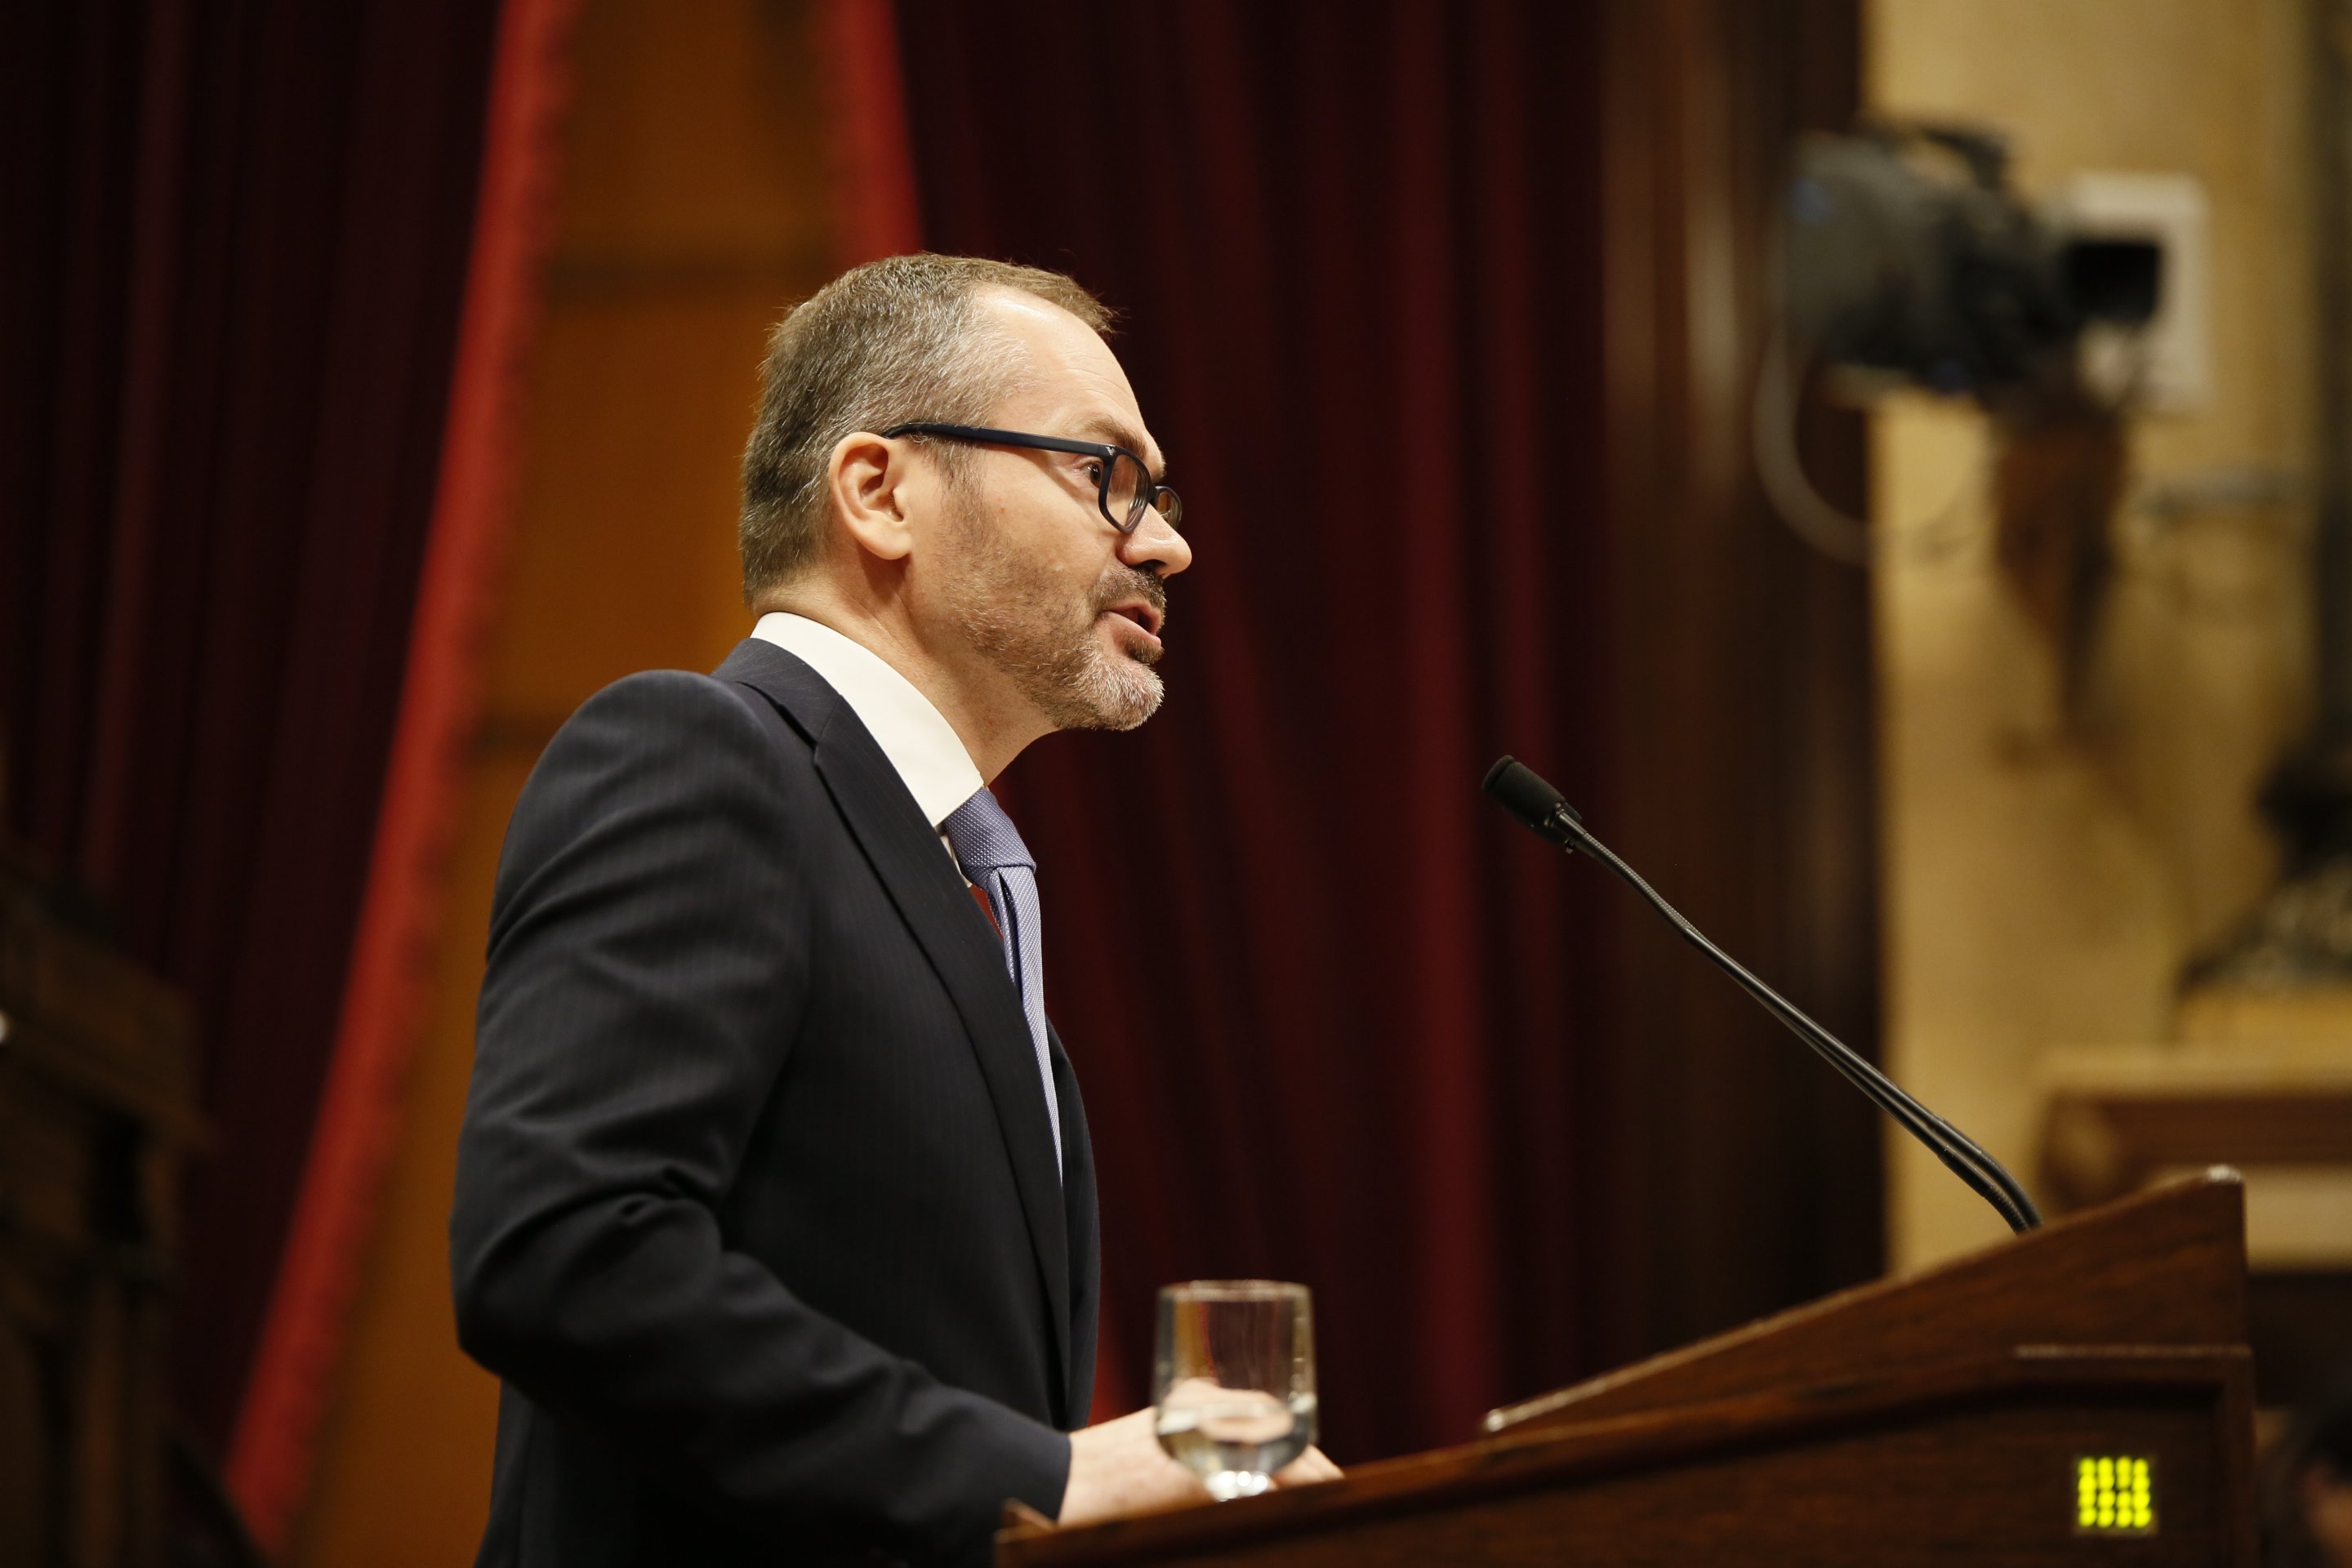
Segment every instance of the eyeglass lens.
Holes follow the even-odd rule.
[[[1181,504],[1172,491],[1160,490],[1155,494],[1142,463],[1123,451],[1114,455],[1105,500],[1107,511],[1123,531],[1130,531],[1139,524],[1148,507],[1155,505],[1172,527],[1181,517]]]
[[[1113,455],[1106,500],[1107,513],[1124,530],[1131,530],[1139,522],[1147,492],[1148,476],[1139,462],[1122,452]]]

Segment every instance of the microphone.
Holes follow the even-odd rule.
[[[1490,767],[1481,787],[1536,835],[1574,854],[1579,849],[1600,861],[1631,887],[1674,928],[1850,1082],[1930,1150],[1941,1163],[1996,1210],[2014,1232],[2022,1233],[2042,1224],[2037,1206],[2009,1171],[1979,1146],[1916,1100],[1714,944],[1582,825],[1580,816],[1553,785],[1507,754]]]

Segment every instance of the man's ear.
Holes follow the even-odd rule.
[[[860,431],[845,437],[835,446],[828,463],[827,481],[834,511],[863,551],[884,561],[903,560],[914,544],[906,505],[912,466],[912,445]]]

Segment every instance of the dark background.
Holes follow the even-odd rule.
[[[473,216],[497,7],[461,0],[78,1],[11,8],[0,38],[0,713],[8,763],[6,828],[79,892],[79,911],[194,1000],[215,1151],[192,1173],[177,1302],[177,1407],[209,1450],[226,1442],[270,1287],[334,1031],[376,818],[436,480]]]

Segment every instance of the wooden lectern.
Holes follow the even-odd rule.
[[[2242,1186],[2234,1172],[2220,1169],[2068,1218],[1933,1270],[1852,1290],[1486,1417],[1487,1437],[1471,1446],[1357,1468],[1338,1483],[1062,1530],[1018,1509],[997,1541],[1000,1568],[1188,1563],[1381,1564],[1733,1563],[2221,1564],[2254,1568],[2250,1357],[2245,1347]]]

